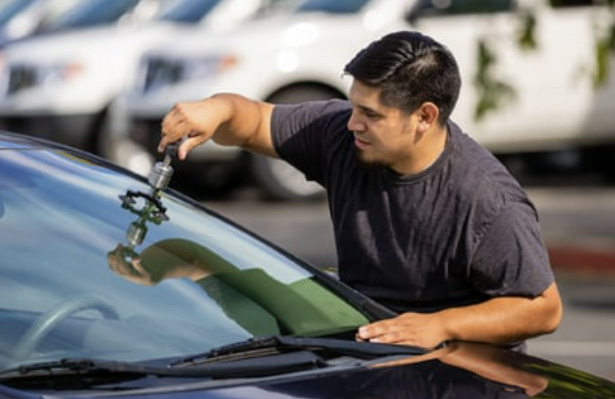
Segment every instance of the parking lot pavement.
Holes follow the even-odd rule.
[[[565,309],[561,327],[553,334],[528,341],[528,348],[531,353],[558,363],[566,364],[595,373],[615,382],[615,320],[613,316],[615,309],[615,226],[615,188],[603,185],[578,185],[571,186],[547,186],[526,188],[538,211],[544,238],[548,247],[551,263],[556,274]]]
[[[538,210],[544,238],[548,246],[552,265],[555,269],[568,272],[593,273],[606,273],[615,275],[615,188],[595,187],[573,187],[557,188],[550,187],[546,188],[529,188],[528,193]]]

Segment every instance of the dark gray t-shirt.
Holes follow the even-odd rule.
[[[452,123],[448,124],[449,136],[445,150],[435,163],[421,173],[413,176],[402,176],[385,167],[366,168],[357,163],[353,136],[346,126],[352,109],[347,101],[334,100],[297,105],[279,105],[275,107],[271,126],[275,148],[280,156],[303,172],[307,178],[318,182],[326,188],[338,255],[340,279],[350,286],[398,312],[408,311],[429,312],[445,308],[481,302],[491,297],[509,295],[531,297],[538,295],[554,281],[535,209],[518,183],[497,159]]]

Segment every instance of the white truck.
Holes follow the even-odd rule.
[[[169,39],[180,35],[185,31],[197,31],[201,39],[213,32],[225,32],[251,18],[290,0],[81,0],[82,7],[65,16],[66,22],[80,27],[92,19],[105,19],[107,23],[100,26],[41,36],[7,46],[2,55],[3,66],[0,78],[0,128],[46,138],[85,149],[106,156],[111,147],[104,134],[108,109],[114,98],[128,86],[133,86],[133,81],[141,55],[146,51]]]
[[[437,1],[433,0],[305,0],[293,15],[248,24],[233,34],[213,40],[186,37],[176,40],[170,45],[147,54],[143,62],[137,85],[118,98],[115,135],[129,136],[155,158],[161,118],[178,101],[199,99],[217,92],[232,91],[254,98],[274,102],[292,102],[319,98],[344,97],[350,81],[342,76],[343,65],[364,45],[388,32],[403,29],[416,29],[432,36],[449,47],[459,61],[463,82],[462,94],[452,118],[470,134],[499,156],[571,149],[605,151],[615,145],[615,78],[598,88],[593,87],[589,71],[593,67],[596,25],[600,16],[608,16],[608,10],[578,1],[560,1],[557,9],[539,0],[520,3],[507,0],[482,1],[466,0]],[[250,174],[275,198],[293,200],[311,198],[320,194],[317,186],[304,184],[303,179],[277,162],[246,154],[239,150],[208,143],[191,153],[183,168],[192,170],[199,178],[194,184],[222,185],[234,176]],[[522,24],[523,10],[531,10],[537,22],[532,36],[537,46],[532,50],[523,50],[518,41],[518,32],[531,26]],[[505,100],[499,108],[476,120],[477,104],[497,104],[497,93],[504,94],[498,99]],[[480,43],[495,51],[496,64],[480,61]],[[126,151],[130,158],[143,156],[137,151]],[[479,77],[483,79],[483,88],[473,84]]]

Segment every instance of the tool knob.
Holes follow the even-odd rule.
[[[148,178],[148,181],[151,187],[156,190],[161,190],[165,189],[168,185],[173,174],[173,169],[168,162],[162,161],[156,163],[153,168]]]
[[[180,142],[168,145],[165,151],[165,155],[163,160],[155,164],[148,178],[148,181],[151,187],[155,190],[162,190],[167,187],[173,174],[173,169],[170,165],[173,157],[176,157],[178,152]]]

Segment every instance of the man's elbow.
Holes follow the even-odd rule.
[[[561,302],[556,305],[552,306],[547,313],[543,325],[543,330],[541,334],[551,334],[555,332],[559,327],[561,323],[563,315],[563,307]]]
[[[541,299],[543,303],[543,308],[540,319],[540,328],[539,335],[550,334],[557,330],[561,323],[563,315],[563,304],[556,284],[552,283],[541,295]]]

